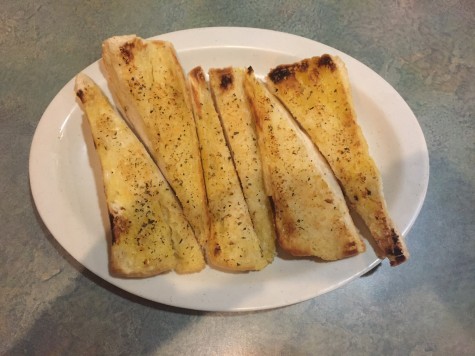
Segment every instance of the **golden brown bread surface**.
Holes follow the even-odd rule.
[[[164,41],[150,41],[131,35],[110,38],[103,43],[103,62],[110,88],[120,109],[148,149],[177,196],[200,244],[205,247],[209,231],[209,217],[207,212],[206,195],[203,178],[197,135],[189,96],[184,75],[172,44]]]
[[[199,245],[174,195],[157,167],[142,144],[123,120],[114,110],[107,99],[96,84],[84,74],[79,74],[76,79],[75,89],[89,123],[97,152],[101,163],[104,187],[110,216],[112,233],[112,243],[110,247],[110,269],[112,274],[125,277],[147,277],[174,269],[180,273],[197,272],[204,268],[205,262]]]
[[[300,129],[282,105],[250,71],[245,79],[245,87],[256,122],[260,150],[264,166],[264,174],[267,188],[274,201],[279,245],[295,256],[317,256],[325,260],[336,260],[354,255],[365,250],[364,244],[351,218],[340,188],[329,167],[308,138]]]
[[[190,72],[188,76],[190,84],[197,131],[200,142],[202,162],[208,199],[211,226],[208,244],[208,263],[220,268],[237,271],[259,270],[265,267],[268,263],[262,252],[259,240],[255,232],[249,212],[225,138],[223,130],[201,67],[197,67]]]
[[[128,277],[144,277],[175,269],[178,273],[196,272],[204,267],[204,251],[210,264],[222,269],[245,271],[262,269],[273,260],[275,253],[275,227],[281,247],[297,256],[317,256],[326,260],[340,259],[364,251],[365,246],[349,215],[339,182],[349,203],[364,220],[380,249],[380,257],[388,257],[392,265],[398,265],[409,257],[404,241],[391,220],[384,198],[380,173],[370,155],[366,141],[356,120],[345,66],[339,58],[325,55],[278,67],[270,71],[266,79],[268,89],[249,71],[232,67],[210,70],[209,89],[200,67],[189,73],[192,95],[172,44],[168,42],[144,40],[134,35],[111,37],[103,43],[103,66],[114,99],[132,130],[117,115],[96,85],[84,75],[79,75],[76,84],[77,94],[88,117],[101,161],[113,235],[110,257],[111,273]],[[268,195],[272,196],[276,216],[274,221]]]
[[[307,133],[326,159],[340,182],[350,204],[363,219],[381,250],[381,256],[388,258],[393,266],[404,262],[409,256],[403,238],[397,230],[389,215],[384,198],[380,173],[369,152],[367,143],[357,122],[351,96],[348,77],[344,63],[338,57],[327,55],[306,59],[294,64],[280,66],[270,71],[266,79],[268,87],[284,104]]]
[[[252,116],[243,87],[243,82],[246,72],[244,68],[209,69],[209,83],[227,140],[249,210],[255,231],[260,241],[264,257],[271,263],[276,252],[275,241],[275,230],[271,205],[269,199],[266,194],[264,185],[261,159],[258,150],[257,139]]]

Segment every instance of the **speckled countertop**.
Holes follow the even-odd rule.
[[[470,0],[324,1],[83,1],[2,1],[0,6],[0,212],[2,221],[0,229],[0,354],[57,354],[284,355],[368,355],[475,355],[475,150],[475,2]],[[425,135],[430,155],[430,182],[424,207],[406,240],[413,256],[408,263],[393,269],[386,262],[370,276],[357,279],[337,290],[308,301],[274,310],[234,314],[188,311],[143,300],[106,283],[86,270],[63,250],[41,221],[31,196],[28,173],[29,150],[35,129],[46,107],[60,89],[79,71],[100,57],[100,42],[111,35],[133,33],[146,37],[177,30],[205,26],[239,26],[271,29],[300,35],[335,47],[363,62],[392,84],[413,110]]]

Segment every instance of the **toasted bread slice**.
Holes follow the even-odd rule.
[[[196,67],[188,74],[191,90],[192,100],[200,146],[211,221],[211,230],[208,249],[208,263],[220,268],[237,271],[260,270],[268,264],[262,253],[260,242],[254,230],[251,218],[225,138],[224,133],[201,67]]]
[[[214,98],[216,108],[220,116],[222,125],[233,159],[256,233],[260,241],[264,256],[270,263],[276,254],[275,240],[275,230],[271,205],[268,197],[265,192],[261,160],[258,150],[256,134],[252,116],[244,90],[243,81],[246,73],[245,69],[228,67],[223,69],[210,69],[209,74],[210,87]]]
[[[103,180],[110,217],[112,233],[112,243],[110,247],[110,270],[112,274],[125,277],[147,277],[174,269],[180,273],[197,272],[204,268],[205,262],[199,245],[173,193],[159,170],[142,144],[123,120],[114,110],[98,86],[84,74],[78,74],[75,88],[89,123],[102,168]]]
[[[381,250],[381,256],[388,258],[393,266],[403,263],[409,256],[403,238],[399,233],[389,215],[384,197],[380,172],[370,155],[367,143],[358,124],[352,101],[348,77],[345,65],[337,56],[325,55],[308,59],[290,65],[282,65],[270,71],[267,78],[267,85],[271,90],[284,104],[307,133],[329,163],[337,178],[340,182],[350,204],[363,219]]]
[[[201,245],[205,246],[209,231],[209,219],[207,210],[206,197],[198,143],[189,94],[184,75],[172,44],[162,41],[147,41],[132,35],[130,36],[113,37],[103,42],[103,62],[110,88],[121,111],[144,143],[175,192],[192,227]]]
[[[317,256],[324,260],[336,260],[355,255],[365,250],[365,246],[351,218],[342,192],[327,163],[307,136],[301,130],[280,102],[268,91],[264,84],[256,79],[252,71],[249,71],[245,79],[245,89],[249,99],[256,123],[259,147],[265,169],[266,186],[274,201],[279,244],[285,250],[296,256]]]

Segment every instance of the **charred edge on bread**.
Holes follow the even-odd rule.
[[[193,98],[193,99],[196,103],[200,103],[201,105],[198,105],[197,112],[201,112],[202,104],[201,103],[199,91],[196,87],[202,87],[206,83],[204,75],[202,68],[199,66],[192,69],[189,74],[191,87],[191,94]]]
[[[195,78],[198,82],[205,82],[205,78],[204,73],[201,67],[199,66],[194,68],[193,68],[190,73],[191,76]]]
[[[301,62],[289,65],[281,65],[272,70],[269,74],[271,81],[277,84],[286,79],[292,76],[297,72],[306,72],[309,66],[308,60],[301,61]]]
[[[401,248],[400,247],[400,240],[398,235],[393,228],[392,230],[391,228],[391,237],[394,244],[393,250],[392,253],[396,258],[396,260],[398,260],[402,259],[402,261],[404,261],[406,257],[405,257],[403,252]]]
[[[407,259],[407,258],[399,247],[395,247],[392,252],[393,252],[393,256],[390,256],[390,265],[392,266],[396,266],[406,261]]]
[[[391,229],[391,238],[394,245],[391,250],[392,251],[388,251],[390,255],[394,256],[390,263],[393,266],[403,263],[407,259],[402,250],[400,247],[400,241],[399,236],[395,231],[394,229]]]
[[[320,67],[324,66],[328,67],[331,71],[334,71],[336,69],[336,65],[330,55],[326,54],[325,54],[318,58],[317,65]]]
[[[119,243],[120,237],[122,235],[127,233],[130,227],[130,221],[119,215],[114,216],[110,214],[111,223],[112,227],[112,244],[116,244]]]
[[[399,242],[399,237],[397,233],[396,233],[394,229],[391,229],[391,238],[394,244],[397,245]]]
[[[286,79],[294,73],[291,71],[289,66],[278,66],[269,73],[269,77],[273,83],[277,84]]]
[[[133,60],[134,56],[132,52],[132,51],[135,46],[136,45],[132,42],[129,42],[120,47],[120,51],[122,55],[122,57],[126,64],[129,64],[130,61]]]
[[[83,104],[85,101],[85,95],[83,90],[79,89],[76,93],[77,96],[81,101]]]
[[[308,60],[304,60],[297,64],[296,69],[297,70],[300,72],[306,72],[309,66]]]
[[[221,75],[220,87],[225,90],[232,86],[234,78],[233,77],[232,73],[226,73]]]
[[[344,248],[344,253],[343,253],[345,257],[348,257],[356,255],[358,252],[355,241],[351,241],[346,244]]]
[[[406,261],[406,256],[402,255],[398,255],[400,256],[396,256],[394,260],[390,261],[390,265],[392,266],[396,266]]]
[[[253,73],[254,71],[253,67],[251,66],[250,65],[247,69],[247,74],[249,74],[249,75]]]

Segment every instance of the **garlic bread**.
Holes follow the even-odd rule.
[[[219,268],[236,271],[260,270],[269,263],[263,255],[259,240],[255,232],[250,215],[239,181],[217,112],[203,72],[202,67],[196,67],[188,75],[191,91],[192,102],[200,145],[210,216],[211,229],[208,244],[208,263]]]
[[[274,202],[279,245],[294,256],[316,256],[324,260],[336,260],[355,255],[365,250],[365,246],[351,218],[342,192],[330,168],[308,137],[301,130],[283,106],[254,75],[250,69],[244,80],[246,91],[254,114],[259,146],[264,167],[266,186]]]
[[[84,74],[79,74],[76,79],[75,90],[89,123],[97,152],[101,163],[104,188],[111,222],[112,238],[110,249],[110,270],[112,274],[124,277],[147,277],[174,269],[180,273],[198,272],[205,267],[204,258],[191,228],[185,218],[180,206],[166,181],[142,144],[112,106],[96,84]]]
[[[409,256],[403,239],[390,217],[383,194],[382,181],[380,173],[370,154],[366,140],[358,123],[353,105],[347,72],[344,63],[336,56],[325,55],[306,59],[294,64],[278,66],[269,73],[266,79],[268,87],[284,104],[307,133],[326,159],[340,183],[350,204],[365,222],[380,249],[380,257],[387,257],[393,266],[403,263]]]
[[[228,144],[249,210],[255,231],[261,243],[262,250],[265,257],[270,263],[276,254],[275,242],[275,230],[272,209],[269,199],[265,191],[261,160],[258,150],[256,133],[251,113],[244,90],[243,83],[246,72],[244,68],[209,69],[209,84]]]
[[[103,42],[102,60],[110,88],[121,111],[146,146],[176,194],[186,216],[191,225],[200,244],[205,247],[209,231],[209,219],[207,210],[206,197],[198,143],[189,94],[183,71],[171,43],[157,40],[147,40],[131,35],[110,38]]]

